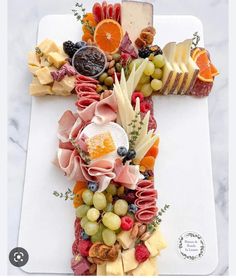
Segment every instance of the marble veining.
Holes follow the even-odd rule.
[[[23,190],[28,138],[30,118],[31,98],[28,94],[28,88],[31,78],[26,66],[27,52],[34,47],[36,39],[37,26],[41,17],[48,14],[62,14],[69,13],[75,3],[75,0],[61,0],[63,1],[51,0],[32,1],[24,0],[8,0],[9,33],[8,37],[9,47],[9,65],[8,69],[9,77],[9,85],[8,98],[9,110],[8,133],[8,142],[9,174],[8,182],[9,192],[9,222],[8,224],[9,250],[16,246],[19,226],[21,205]],[[219,251],[219,265],[213,274],[218,275],[228,275],[228,0],[159,0],[155,2],[155,10],[159,14],[184,14],[195,15],[203,21],[205,40],[205,45],[210,51],[216,65],[222,74],[217,79],[215,83],[213,93],[209,98],[209,114],[213,177],[214,184]],[[9,274],[14,275],[26,275],[20,270],[9,265]],[[84,1],[90,8],[93,1]]]

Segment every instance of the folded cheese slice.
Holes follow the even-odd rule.
[[[180,70],[181,68],[182,74],[180,78],[176,89],[174,93],[175,94],[180,94],[182,93],[188,79],[189,72],[186,66],[187,62],[183,54],[183,42],[176,44],[175,60],[177,64],[178,63]]]
[[[181,94],[189,94],[191,91],[195,83],[199,72],[199,68],[196,63],[195,63],[191,57],[191,51],[192,39],[187,39],[182,43],[182,47],[183,59],[184,59],[189,73],[188,76],[186,83]]]

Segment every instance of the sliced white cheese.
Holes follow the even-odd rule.
[[[142,30],[143,29],[149,26],[153,26],[153,5],[149,3],[144,2],[132,1],[124,1],[122,2],[121,13],[121,24],[125,34],[127,31],[129,35],[132,42],[134,43],[137,38],[139,37]]]
[[[160,89],[160,94],[168,94],[168,87],[169,83],[171,80],[174,73],[174,70],[171,64],[168,60],[168,59],[163,52],[163,56],[165,60],[165,64],[163,68],[163,72],[162,81],[163,85],[161,91]]]
[[[126,272],[130,271],[134,269],[138,266],[139,263],[137,261],[135,257],[135,248],[132,248],[122,252],[122,255],[121,253],[124,268],[124,272]]]
[[[144,262],[139,264],[139,266],[131,272],[133,276],[151,276],[156,275],[156,267],[149,259]]]
[[[160,229],[157,229],[148,240],[144,242],[144,243],[149,251],[152,257],[155,256],[159,255],[160,251],[165,248],[167,247],[166,241],[165,240],[161,232],[160,233]]]
[[[117,259],[113,262],[107,262],[106,267],[106,275],[109,276],[109,275],[114,276],[122,276],[124,275],[124,271],[121,257],[121,254],[119,254]]]
[[[131,231],[121,231],[117,236],[117,241],[119,242],[123,249],[128,249],[133,245],[134,241],[135,240],[131,239],[131,235],[130,237]]]
[[[106,263],[99,265],[98,263],[97,268],[97,274],[96,272],[97,276],[106,276]]]

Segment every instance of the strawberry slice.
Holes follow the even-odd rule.
[[[102,6],[101,7],[100,3],[95,3],[93,7],[93,10],[92,11],[96,22],[98,23],[104,19],[104,16]]]
[[[102,3],[102,8],[104,16],[104,19],[107,19],[107,3],[108,2],[104,1]]]
[[[116,3],[115,5],[114,3],[113,14],[113,19],[120,23],[121,19],[121,5],[120,3]]]
[[[112,4],[108,4],[107,9],[107,18],[109,19],[113,19],[113,5]]]

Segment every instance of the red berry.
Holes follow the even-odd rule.
[[[145,261],[150,257],[150,253],[147,248],[144,244],[138,244],[135,248],[135,257],[138,262],[141,263]]]
[[[143,113],[148,113],[146,112],[151,111],[152,107],[153,106],[149,103],[151,102],[147,102],[145,101],[141,103],[140,106],[140,111]]]
[[[73,244],[72,247],[72,252],[74,256],[78,255],[80,253],[79,250],[79,239],[76,239]]]
[[[86,257],[89,255],[89,249],[91,248],[92,244],[93,243],[89,240],[80,240],[78,246],[79,253],[83,256]]]
[[[140,104],[144,99],[144,94],[143,96],[142,92],[134,92],[132,95],[132,104],[135,105],[136,103],[136,99],[139,98],[140,100]]]
[[[128,192],[124,197],[125,200],[129,203],[134,203],[136,199],[135,192]]]
[[[133,226],[134,222],[132,218],[128,216],[125,216],[121,218],[121,229],[127,231],[129,231]]]

